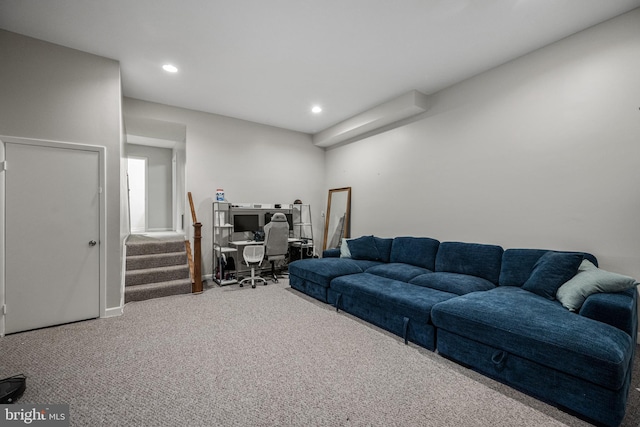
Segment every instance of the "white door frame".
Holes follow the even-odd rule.
[[[172,205],[173,231],[187,235],[187,230],[185,214],[186,214],[185,208],[187,204],[186,177],[186,148],[184,143],[176,143],[173,149],[173,174],[172,178],[173,182],[173,200]]]
[[[11,164],[6,164],[5,143],[13,143],[47,147],[72,149],[97,152],[99,156],[99,184],[100,188],[99,195],[100,206],[99,211],[99,292],[100,317],[106,317],[106,255],[107,251],[106,226],[106,147],[102,146],[55,141],[5,136],[0,136],[0,336],[4,336],[5,328],[5,317],[4,312],[6,289],[5,276],[6,272],[5,263],[6,258],[5,249],[5,225],[6,200],[5,185],[5,175],[4,171],[11,168]]]

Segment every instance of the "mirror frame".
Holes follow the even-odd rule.
[[[327,242],[329,228],[329,224],[331,216],[331,209],[333,196],[337,193],[346,192],[347,196],[345,218],[344,226],[344,230],[342,238],[350,238],[350,216],[351,194],[351,187],[341,187],[343,188],[329,189],[328,195],[327,210],[325,220],[325,226],[323,244],[323,251],[327,249]]]

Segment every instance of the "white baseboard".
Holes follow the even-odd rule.
[[[105,310],[105,314],[103,317],[105,318],[121,316],[123,313],[123,306],[119,306],[119,307],[108,308]]]

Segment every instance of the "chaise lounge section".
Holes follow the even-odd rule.
[[[494,245],[458,242],[442,242],[426,237],[397,237],[392,239],[364,236],[357,239],[345,240],[339,250],[324,251],[323,258],[294,261],[289,267],[291,287],[356,316],[417,344],[550,403],[558,405],[592,421],[609,426],[619,425],[625,414],[637,333],[637,284],[634,279],[597,269],[597,260],[592,254],[534,249],[507,249]]]

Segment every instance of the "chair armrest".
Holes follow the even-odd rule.
[[[634,288],[623,292],[615,293],[597,293],[589,296],[581,308],[579,314],[586,317],[614,326],[628,333],[635,342],[637,331],[638,323],[637,304],[637,290]]]
[[[328,249],[323,251],[322,256],[323,258],[336,257],[340,257],[340,249],[338,248],[331,248],[333,249]]]

